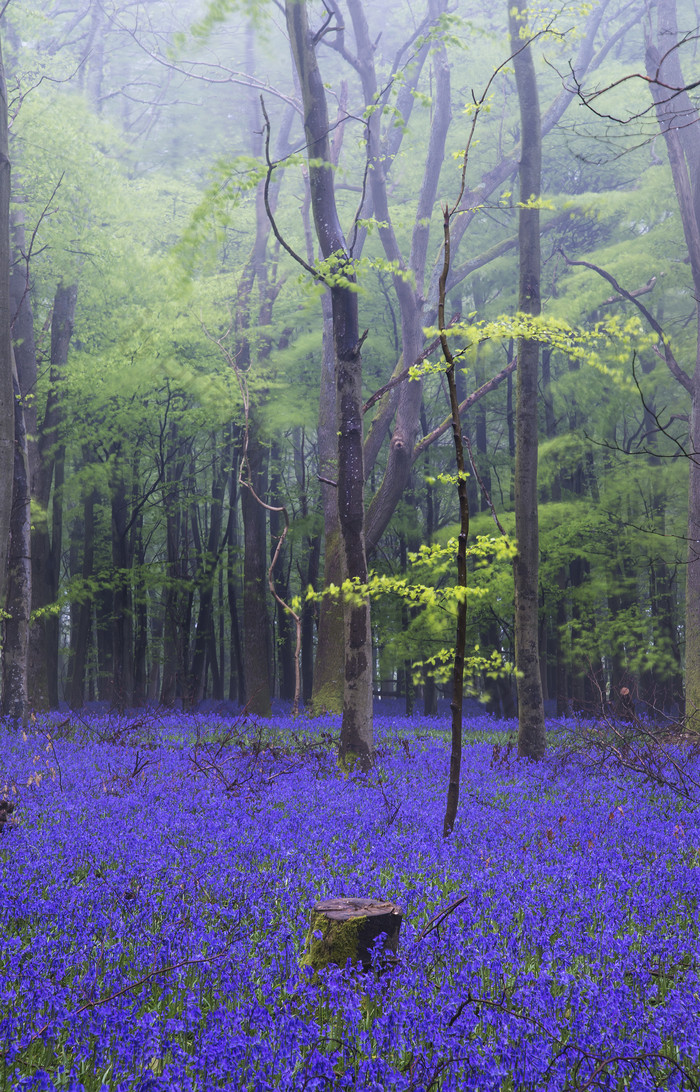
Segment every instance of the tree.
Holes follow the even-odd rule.
[[[230,349],[238,361],[250,360],[255,456],[270,480],[265,502],[286,504],[292,524],[274,575],[275,591],[288,600],[316,584],[323,563],[327,583],[342,584],[338,496],[335,351],[331,290],[323,292],[324,350],[316,293],[335,278],[314,237],[304,166],[297,186],[286,182],[301,159],[282,132],[301,111],[291,72],[282,64],[272,77],[248,47],[260,30],[277,57],[284,33],[267,14],[246,34],[251,8],[232,0],[206,6],[218,54],[231,53],[231,68],[223,69],[199,29],[177,38],[174,49],[192,51],[192,63],[154,55],[175,28],[166,3],[117,5],[55,11],[43,0],[12,9],[18,80],[12,151],[23,182],[15,217],[16,355],[23,394],[32,389],[41,427],[52,397],[61,401],[56,444],[45,434],[47,460],[65,450],[65,484],[50,490],[45,523],[60,560],[60,582],[41,608],[61,622],[55,695],[67,673],[72,702],[97,696],[120,701],[166,698],[241,697],[245,662],[259,666],[272,696],[283,694],[277,680],[290,675],[283,614],[270,609],[264,561],[281,529],[265,519],[243,558],[245,485],[239,487],[241,406],[202,331],[231,327]],[[365,433],[366,546],[379,573],[410,575],[408,558],[426,539],[439,546],[455,534],[454,465],[444,401],[445,368],[409,381],[410,365],[426,353],[424,327],[435,322],[441,254],[435,194],[453,186],[450,115],[464,106],[455,90],[495,65],[504,12],[476,14],[469,24],[439,0],[417,4],[331,0],[308,8],[316,55],[338,110],[328,121],[334,195],[360,306],[371,338],[363,346]],[[678,534],[680,463],[648,459],[649,477],[620,473],[617,456],[594,443],[627,446],[638,428],[652,429],[653,417],[580,359],[550,346],[541,353],[546,441],[538,480],[545,536],[541,541],[539,654],[543,683],[563,700],[583,701],[588,662],[608,683],[634,670],[651,690],[654,668],[672,658],[680,602],[673,539],[644,539],[633,522]],[[541,213],[541,234],[555,242],[544,269],[549,314],[594,324],[601,316],[577,291],[586,274],[564,272],[556,246],[606,264],[602,249],[615,246],[617,276],[653,256],[676,223],[662,221],[670,190],[649,149],[635,152],[634,186],[600,163],[599,122],[590,133],[555,124],[575,95],[558,81],[551,64],[567,69],[572,38],[551,39],[539,84],[547,152],[544,189],[554,214]],[[523,135],[513,115],[516,81],[501,73],[470,169],[470,186],[453,221],[446,311],[489,319],[514,312],[515,207],[510,199]],[[463,430],[504,524],[512,534],[515,354],[507,339],[460,351],[454,375]],[[452,609],[378,600],[372,618],[383,694],[403,694],[417,659],[452,644]],[[629,27],[641,8],[601,0],[577,26],[576,75],[604,63],[606,82],[639,53],[643,30]],[[470,604],[466,639],[513,663],[513,599],[504,570],[489,581],[468,552]],[[305,694],[315,644],[318,707],[337,707],[336,679],[343,685],[343,626],[324,626],[342,600],[307,601],[303,624]],[[271,208],[284,241],[303,223],[306,260],[317,282],[301,288],[280,241],[272,239],[262,200],[267,165],[250,136],[260,131],[258,91],[263,90],[277,146],[269,175]],[[63,382],[49,383],[47,342],[56,285],[79,284],[75,326]],[[679,328],[683,266],[677,263],[655,287],[653,310],[681,355],[690,340]],[[639,371],[650,406],[664,407],[670,391],[646,350]],[[475,536],[491,518],[473,475],[466,482]],[[224,124],[232,156],[211,163],[207,150]],[[39,381],[25,381],[22,359],[30,350],[33,318]],[[246,581],[258,559],[261,577],[249,582],[249,631],[242,641]],[[447,673],[425,666],[425,701]],[[231,87],[245,87],[250,109],[231,111]],[[449,581],[447,559],[431,568],[438,581]],[[605,369],[615,371],[614,353],[598,350]],[[321,505],[325,506],[325,559],[320,552]],[[29,437],[40,437],[25,397]],[[268,287],[279,294],[273,313],[264,303]],[[319,374],[323,411],[313,420]],[[461,57],[477,34],[484,48]],[[19,244],[19,213],[26,217],[26,241]],[[490,688],[491,665],[476,668]],[[70,610],[70,650],[63,644]],[[648,590],[649,610],[635,609]],[[21,42],[40,43],[29,57]]]
[[[367,585],[367,569],[364,532],[364,481],[362,399],[362,366],[357,297],[352,263],[340,224],[335,197],[329,141],[329,126],[325,92],[315,54],[315,40],[309,30],[305,0],[287,0],[284,9],[304,107],[304,127],[308,148],[310,193],[315,228],[330,288],[337,391],[338,466],[337,477],[338,510],[342,541],[344,575],[352,584]],[[343,766],[357,762],[365,769],[371,764],[373,752],[372,688],[372,652],[369,598],[362,592],[344,599],[344,696],[339,757]]]
[[[13,361],[13,384],[15,396],[15,453],[6,610],[8,616],[5,620],[2,665],[2,712],[16,723],[25,723],[28,709],[28,652],[32,578],[30,545],[31,501],[27,440],[22,396],[16,368]]]
[[[450,348],[446,332],[445,305],[447,280],[450,267],[450,233],[451,221],[461,198],[461,193],[452,210],[447,205],[444,210],[444,259],[440,283],[438,320],[441,332],[441,344],[445,360],[451,411],[460,519],[457,553],[457,580],[458,596],[451,706],[451,750],[447,800],[443,826],[443,836],[447,837],[453,830],[459,801],[459,787],[461,767],[463,699],[467,613],[467,540],[469,532],[470,512],[467,491],[465,462],[456,378],[456,363]]]
[[[44,414],[37,426],[36,443],[31,444],[29,457],[34,507],[31,549],[32,567],[32,609],[36,616],[30,630],[29,665],[31,705],[36,709],[56,708],[59,700],[58,683],[59,623],[56,607],[60,579],[63,521],[63,487],[65,467],[65,444],[61,385],[65,378],[69,347],[73,331],[78,285],[59,285],[56,290],[51,317],[50,385]],[[24,377],[23,396],[33,402],[35,390],[30,373]],[[36,382],[36,362],[33,371]]]
[[[15,456],[15,394],[13,384],[13,355],[11,333],[10,288],[10,213],[11,169],[9,155],[7,85],[2,54],[0,45],[0,603],[4,604],[6,598],[8,558],[10,544],[13,480],[13,471]]]
[[[535,338],[521,337],[518,343],[516,417],[515,510],[517,553],[514,563],[515,593],[515,649],[518,696],[518,754],[538,760],[544,753],[546,742],[539,658],[539,594],[538,577],[539,555],[537,496],[539,343]],[[509,27],[520,109],[521,128],[519,236],[519,286],[518,311],[535,316],[540,315],[540,230],[538,205],[541,185],[541,128],[538,93],[531,44],[524,37],[527,33],[527,6],[519,3],[509,7]]]

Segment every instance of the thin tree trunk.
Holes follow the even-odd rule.
[[[335,256],[337,274],[330,280],[336,365],[338,448],[337,495],[343,551],[344,576],[361,586],[367,585],[367,570],[364,531],[364,486],[361,339],[359,333],[357,294],[347,282],[354,282],[354,274],[337,214],[328,134],[329,126],[325,92],[315,54],[315,44],[308,27],[306,4],[287,0],[285,6],[287,25],[304,105],[304,123],[308,146],[311,199],[316,232],[323,258]],[[372,700],[372,653],[369,597],[361,594],[359,602],[344,598],[345,657],[344,662],[344,695],[339,756],[342,765],[349,767],[356,763],[366,769],[370,766],[374,750]]]
[[[196,583],[199,591],[199,606],[193,655],[188,688],[188,701],[195,706],[205,698],[206,664],[211,658],[211,646],[213,624],[214,582],[222,547],[221,534],[223,519],[223,502],[227,481],[226,463],[219,464],[215,459],[212,472],[213,476],[209,526],[206,543],[203,543],[196,513],[192,514],[191,525],[198,558]]]
[[[26,431],[19,382],[15,368],[14,374],[15,398],[15,457],[7,597],[6,601],[7,613],[4,629],[2,676],[2,713],[16,723],[24,723],[27,715],[27,677],[29,621],[31,607],[30,510],[30,489]]]
[[[166,516],[167,580],[163,610],[163,656],[160,701],[163,706],[172,707],[181,693],[184,677],[183,599],[185,594],[182,590],[181,584],[186,572],[182,531],[183,519],[181,489],[181,482],[185,468],[185,459],[179,452],[177,457],[172,459],[168,474],[163,484],[163,504]],[[177,435],[173,432],[171,444],[173,454],[179,448]]]
[[[130,577],[133,560],[128,533],[128,513],[127,490],[122,471],[118,469],[119,478],[113,489],[112,502],[112,559],[114,584],[112,625],[113,629],[113,704],[121,713],[133,703],[133,621]]]
[[[450,266],[450,209],[444,208],[444,262],[440,285],[439,323],[443,353],[448,366],[446,372],[450,399],[460,515],[460,527],[457,552],[457,615],[451,703],[451,749],[448,788],[442,835],[446,838],[453,830],[458,808],[461,766],[464,668],[467,616],[467,544],[470,517],[460,415],[455,374],[455,362],[449,347],[445,327],[446,284]]]
[[[515,596],[515,630],[519,728],[518,753],[523,757],[538,759],[543,756],[546,744],[538,642],[538,585],[539,551],[537,496],[539,343],[532,339],[520,338],[518,346],[516,417],[515,507],[517,554],[514,564]],[[539,102],[531,46],[520,36],[521,28],[526,31],[527,7],[517,2],[509,10],[509,22],[521,121],[520,201],[524,204],[539,198],[541,181],[541,136]],[[520,254],[519,311],[532,315],[540,314],[540,238],[538,209],[521,207],[519,213],[519,250]]]
[[[13,470],[15,458],[15,418],[13,378],[13,360],[11,336],[10,287],[10,208],[11,174],[8,139],[7,88],[2,53],[0,48],[0,603],[5,603],[6,598],[13,490]]]
[[[245,486],[241,491],[241,502],[244,530],[243,642],[245,687],[247,707],[250,712],[263,716],[269,716],[271,712],[270,669],[271,649],[267,601],[268,595],[266,552],[266,511]],[[256,421],[251,413],[248,440],[248,460],[250,483],[258,497],[264,499],[267,493],[268,449],[260,442]]]
[[[230,659],[229,700],[236,701],[241,705],[245,704],[246,699],[244,666],[238,610],[239,590],[236,569],[236,559],[238,547],[238,531],[236,515],[238,471],[238,458],[232,460],[232,466],[229,482],[229,514],[227,560],[227,599],[230,623]]]
[[[276,599],[275,607],[276,639],[275,643],[278,669],[278,691],[280,699],[293,702],[295,694],[295,627],[292,617],[282,604]],[[284,503],[282,495],[283,487],[280,465],[282,456],[280,444],[274,441],[271,450],[271,463],[270,498],[274,507],[269,512],[270,539],[269,548],[270,562],[274,558],[280,538],[284,531],[285,525],[283,512],[276,509]],[[290,597],[289,586],[290,550],[288,538],[285,536],[273,573],[273,581],[276,593],[284,602],[288,602]]]
[[[133,533],[132,557],[134,562],[133,585],[134,636],[133,649],[133,703],[135,707],[141,707],[146,703],[148,678],[147,673],[148,629],[148,598],[144,579],[145,557],[143,538],[143,514],[141,510],[136,517]]]
[[[94,491],[90,491],[83,500],[83,546],[82,569],[83,586],[81,598],[77,608],[74,643],[70,663],[68,694],[68,703],[72,709],[80,709],[84,702],[87,663],[90,644],[93,600],[88,591],[93,575],[94,565],[95,530],[94,511],[97,498]]]
[[[335,482],[337,477],[337,429],[335,399],[335,358],[330,293],[325,293],[322,299],[323,321],[323,341],[318,433],[319,463],[321,498],[324,520],[324,588],[342,583],[341,547],[337,495],[337,487],[329,483]],[[326,712],[341,713],[343,705],[344,654],[343,647],[343,607],[337,598],[326,595],[320,601],[316,658],[314,663],[311,712],[315,714]]]
[[[60,562],[62,549],[64,445],[61,435],[63,420],[61,384],[64,376],[73,329],[78,285],[65,286],[60,283],[55,294],[51,326],[51,352],[50,385],[45,412],[39,429],[36,470],[32,498],[35,503],[32,520],[32,610],[41,613],[30,629],[29,660],[29,697],[32,707],[38,709],[53,708],[58,705],[58,660],[59,620],[57,614],[46,611],[56,603],[60,579]],[[53,513],[49,529],[49,504]]]

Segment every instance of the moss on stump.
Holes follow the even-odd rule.
[[[318,971],[331,964],[344,967],[349,958],[353,965],[361,962],[364,970],[369,970],[372,964],[370,953],[380,935],[385,934],[382,945],[383,953],[397,954],[402,913],[400,908],[391,902],[368,898],[354,898],[338,897],[315,903],[310,914],[310,925],[306,940],[306,952],[300,963]]]

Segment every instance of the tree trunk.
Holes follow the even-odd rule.
[[[271,712],[270,668],[271,650],[267,601],[269,594],[267,579],[266,546],[266,511],[244,485],[241,491],[241,502],[244,530],[243,642],[245,687],[247,708],[252,713],[262,716],[269,716]],[[257,424],[251,413],[248,438],[248,463],[250,482],[258,497],[264,500],[267,492],[268,450],[260,441]]]
[[[279,602],[275,601],[275,623],[276,627],[275,644],[278,678],[278,695],[283,700],[293,702],[296,688],[295,669],[295,652],[296,638],[294,621],[289,613]],[[269,514],[270,541],[269,546],[269,557],[272,562],[285,525],[282,512],[274,510],[284,504],[282,477],[280,467],[282,452],[279,442],[273,442],[271,450],[271,463],[270,498],[273,508]],[[291,563],[289,551],[289,539],[285,538],[272,575],[276,594],[287,603],[290,599],[289,570]]]
[[[313,690],[315,650],[314,643],[314,636],[316,628],[316,613],[315,604],[311,602],[304,602],[302,607],[301,632],[301,654],[302,694],[305,707],[310,708],[312,700]],[[320,530],[307,540],[307,564],[305,576],[305,586],[317,590],[319,582],[321,535]]]
[[[10,210],[11,170],[9,156],[8,131],[7,90],[2,53],[0,47],[0,603],[4,604],[6,599],[13,491],[13,471],[15,459],[15,418],[13,376],[13,360],[11,334],[10,289]]]
[[[457,614],[451,702],[451,749],[448,788],[442,835],[446,838],[453,830],[458,808],[461,770],[464,668],[467,615],[467,545],[470,517],[459,405],[455,375],[455,361],[449,348],[445,327],[446,284],[450,266],[450,209],[446,207],[444,213],[444,262],[440,285],[439,322],[443,352],[447,365],[446,373],[450,399],[460,518],[457,552],[457,586],[459,593],[457,600]]]
[[[361,342],[358,319],[358,297],[352,287],[355,277],[337,214],[328,134],[329,128],[325,91],[316,60],[314,40],[309,32],[305,2],[287,0],[285,7],[287,24],[304,106],[304,123],[308,147],[311,200],[317,238],[324,260],[334,256],[335,274],[330,278],[336,369],[338,448],[337,493],[345,578],[362,586],[367,583],[367,571],[364,531],[364,485]],[[358,603],[344,598],[344,695],[339,756],[341,764],[348,767],[357,763],[364,768],[369,768],[373,757],[372,672],[372,653],[369,597],[360,595]]]
[[[222,547],[221,534],[223,519],[223,500],[227,483],[227,470],[225,462],[220,465],[215,458],[212,471],[213,477],[209,526],[206,543],[202,542],[197,513],[193,509],[191,522],[194,541],[198,557],[196,582],[199,592],[199,605],[194,648],[187,695],[189,704],[196,706],[205,696],[207,653],[212,638],[214,595],[214,582]]]
[[[537,760],[543,756],[546,745],[538,643],[538,579],[539,557],[537,494],[538,423],[538,378],[539,344],[536,340],[521,338],[518,345],[516,412],[515,508],[517,554],[514,564],[515,596],[515,630],[519,728],[518,754]],[[520,202],[525,203],[539,198],[541,169],[541,132],[538,94],[531,47],[521,35],[521,28],[526,33],[527,9],[519,2],[509,8],[509,23],[521,121]],[[532,315],[540,314],[540,241],[538,208],[519,208],[519,311]]]
[[[112,703],[114,696],[113,686],[114,670],[113,627],[113,605],[114,595],[112,587],[101,584],[96,590],[94,598],[94,616],[97,659],[96,700]],[[96,545],[97,557],[97,572],[103,572],[111,568],[111,515],[109,523],[105,528],[106,516],[105,508],[101,506],[96,512],[96,523],[98,530]]]
[[[133,706],[142,707],[147,701],[148,678],[147,667],[148,633],[148,597],[144,579],[145,567],[145,551],[143,539],[143,513],[141,509],[136,518],[133,530],[132,556],[135,567],[132,574],[133,584],[134,637],[133,650]]]
[[[337,487],[327,483],[336,481],[338,452],[335,398],[335,358],[330,293],[325,293],[322,299],[323,319],[323,347],[318,429],[319,473],[324,480],[320,484],[324,523],[324,569],[323,586],[327,589],[332,584],[339,586],[342,582],[341,546],[338,512]],[[314,661],[311,712],[316,715],[326,712],[341,713],[343,706],[344,653],[343,648],[343,605],[338,599],[324,594],[319,606],[318,636],[316,657]]]
[[[451,91],[450,68],[444,43],[437,37],[431,47],[431,70],[435,80],[429,139],[421,182],[408,262],[403,259],[391,222],[386,185],[385,153],[378,137],[382,111],[372,110],[368,123],[368,177],[378,229],[386,258],[398,267],[394,277],[394,288],[401,313],[401,342],[404,367],[418,358],[424,346],[423,326],[428,324],[424,293],[430,218],[434,208],[451,116]],[[396,413],[383,480],[367,511],[367,550],[372,553],[385,530],[409,480],[414,460],[414,448],[419,429],[422,397],[422,382],[414,381],[399,385]],[[359,0],[348,0],[356,32],[365,99],[369,107],[375,103],[378,93],[373,61],[374,51]],[[445,0],[429,0],[430,19],[436,26],[446,9]],[[414,277],[405,276],[407,267]]]
[[[123,468],[117,467],[118,478],[113,487],[111,507],[112,521],[113,613],[112,617],[113,637],[113,693],[112,702],[120,713],[133,704],[133,624],[131,582],[131,572],[133,561],[128,532],[128,520],[129,512],[126,483],[123,476]]]
[[[92,597],[88,592],[94,569],[94,545],[95,531],[94,510],[97,499],[95,492],[91,490],[84,499],[83,504],[82,538],[83,544],[82,569],[83,587],[79,604],[72,604],[72,611],[77,610],[77,618],[71,633],[72,637],[68,684],[68,704],[73,709],[80,709],[84,702],[86,674],[92,624]]]
[[[239,590],[236,569],[238,545],[238,531],[236,513],[238,470],[238,458],[232,460],[232,465],[229,481],[229,511],[227,565],[227,599],[230,623],[230,657],[229,700],[237,702],[243,706],[246,700],[244,666],[238,608]]]
[[[65,286],[60,283],[55,294],[51,326],[51,349],[50,386],[44,415],[38,430],[36,464],[32,489],[33,502],[31,547],[32,567],[32,611],[40,614],[30,628],[29,659],[29,701],[34,709],[55,708],[58,704],[58,656],[59,624],[58,615],[46,610],[56,604],[60,579],[60,562],[62,549],[64,446],[61,434],[63,418],[61,385],[63,381],[73,329],[78,285]],[[52,511],[51,528],[49,524],[49,504]]]
[[[6,607],[8,615],[4,628],[2,676],[2,713],[16,723],[24,723],[27,715],[27,677],[29,621],[31,607],[30,510],[30,488],[26,433],[19,380],[15,369],[14,377],[15,395],[15,456],[11,529]]]
[[[179,453],[172,458],[167,477],[163,484],[163,502],[166,518],[167,578],[163,610],[163,655],[160,703],[168,707],[173,706],[183,690],[185,665],[184,640],[184,594],[181,583],[186,575],[186,561],[182,530],[184,520],[181,482],[185,469],[185,461],[175,431],[171,438],[171,454]]]

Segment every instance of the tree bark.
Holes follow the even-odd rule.
[[[241,502],[244,530],[243,624],[243,645],[246,706],[250,712],[262,716],[269,716],[271,712],[270,665],[271,656],[269,619],[267,603],[269,594],[267,581],[266,542],[266,511],[244,485],[241,491]],[[261,442],[255,416],[251,413],[248,425],[248,463],[249,481],[257,496],[264,500],[267,492],[268,450]]]
[[[2,713],[16,723],[25,723],[28,703],[27,680],[29,625],[31,605],[31,569],[30,546],[31,504],[26,432],[19,380],[14,370],[15,402],[15,453],[10,547],[9,552],[8,585],[6,604],[9,617],[5,621],[3,647],[4,651],[2,669],[3,680],[2,695]]]
[[[31,543],[32,573],[32,611],[40,614],[30,627],[29,650],[29,701],[34,709],[55,708],[58,704],[58,649],[59,631],[58,616],[46,608],[55,608],[60,578],[63,514],[64,441],[61,434],[63,419],[61,386],[66,368],[69,346],[73,331],[78,285],[66,286],[60,283],[55,293],[51,325],[51,346],[50,385],[44,414],[38,429],[38,439],[32,486],[33,505]],[[53,516],[49,522],[49,505]]]
[[[303,702],[307,710],[311,707],[313,688],[314,650],[314,635],[316,620],[316,603],[304,600],[301,611],[301,678]],[[319,576],[321,537],[321,530],[317,521],[313,518],[311,528],[305,536],[302,561],[299,567],[302,589],[307,588],[317,589]],[[305,434],[303,429],[297,428],[294,432],[294,456],[296,481],[299,492],[299,502],[302,519],[306,521],[310,520],[308,488],[308,467],[305,449]]]
[[[323,258],[336,257],[335,275],[330,278],[336,369],[336,404],[338,435],[338,471],[337,480],[338,510],[343,549],[344,574],[350,581],[366,585],[367,571],[364,531],[364,485],[361,342],[359,331],[357,294],[351,286],[355,278],[347,247],[338,218],[328,135],[329,127],[325,91],[317,63],[314,42],[309,30],[305,2],[287,0],[285,6],[287,25],[303,100],[305,132],[308,144],[310,192],[316,233]],[[339,757],[344,766],[358,765],[369,768],[373,754],[372,678],[373,674],[369,598],[360,594],[360,602],[344,599],[344,694]]]
[[[450,399],[460,518],[457,552],[457,587],[460,593],[457,600],[457,615],[451,703],[451,749],[448,788],[442,835],[446,838],[454,828],[459,800],[462,747],[463,696],[467,614],[467,544],[470,516],[459,404],[455,374],[455,361],[449,348],[445,327],[446,284],[450,266],[450,210],[447,206],[444,211],[444,257],[443,272],[440,283],[439,322],[443,352],[447,365],[446,373]]]
[[[229,503],[227,565],[226,581],[227,587],[227,600],[229,611],[230,658],[229,699],[244,706],[246,700],[244,666],[238,610],[239,592],[236,568],[238,548],[238,530],[236,514],[238,481],[238,458],[231,444],[230,453],[231,470],[229,478]]]
[[[167,707],[173,706],[182,694],[185,669],[184,630],[185,599],[186,593],[182,589],[182,583],[187,574],[187,560],[183,532],[184,517],[181,484],[185,468],[185,457],[175,429],[170,438],[171,454],[168,471],[163,482],[162,501],[166,518],[167,577],[163,610],[163,660],[160,699],[160,703]]]
[[[282,700],[294,702],[296,686],[295,655],[296,638],[294,621],[288,612],[277,599],[274,606],[276,630],[275,641],[278,686],[276,691]],[[269,559],[271,564],[275,556],[279,542],[285,528],[284,513],[277,509],[284,504],[281,466],[282,454],[281,445],[275,441],[271,448],[270,500],[272,505],[269,515],[270,540],[269,545]],[[272,575],[275,592],[283,601],[288,602],[290,598],[289,573],[291,562],[289,539],[285,536]]]
[[[518,345],[516,408],[515,510],[517,554],[514,564],[515,598],[515,630],[519,728],[518,735],[518,754],[523,757],[540,760],[546,748],[543,702],[539,661],[538,600],[539,549],[537,495],[538,425],[538,380],[539,344],[535,339],[521,338]],[[527,8],[521,2],[509,7],[509,26],[521,120],[520,205],[539,199],[541,182],[541,130],[538,93],[531,47],[521,33],[526,34]],[[519,311],[534,316],[541,314],[539,209],[521,207],[519,213]]]
[[[215,459],[212,470],[211,503],[209,526],[206,543],[202,542],[202,533],[199,527],[197,511],[192,511],[192,528],[195,546],[198,555],[196,583],[199,593],[199,605],[194,648],[188,688],[188,701],[194,707],[205,697],[207,650],[210,644],[213,624],[214,590],[214,581],[222,550],[221,535],[223,520],[223,503],[227,482],[227,466]]]
[[[83,499],[83,510],[82,531],[83,551],[81,573],[83,581],[83,587],[80,602],[72,604],[71,613],[75,610],[77,614],[75,625],[71,627],[71,655],[69,665],[68,688],[68,704],[73,709],[81,708],[84,702],[86,675],[92,625],[92,597],[88,591],[94,568],[95,530],[94,508],[98,498],[92,489]]]
[[[144,577],[146,559],[143,535],[143,513],[141,509],[136,516],[132,533],[133,537],[132,556],[134,565],[132,598],[134,623],[133,656],[133,706],[142,707],[147,701],[148,680],[147,663],[148,639],[148,596]]]
[[[321,481],[321,500],[324,518],[324,588],[342,584],[342,571],[340,530],[338,512],[337,487],[327,483],[337,480],[338,456],[335,387],[335,355],[330,294],[326,293],[322,299],[323,321],[323,347],[318,430],[319,474],[326,481]],[[316,715],[326,712],[342,714],[343,702],[344,654],[343,647],[343,607],[337,598],[325,594],[320,601],[317,650],[314,666],[311,712]]]
[[[131,573],[133,562],[133,554],[128,532],[129,512],[127,483],[125,479],[126,469],[118,463],[116,469],[117,479],[112,488],[111,508],[113,603],[112,625],[113,667],[113,679],[112,702],[118,711],[123,713],[133,702],[133,624],[131,582]]]
[[[0,603],[4,604],[6,599],[13,491],[13,472],[15,457],[15,419],[13,377],[13,360],[11,334],[10,287],[10,213],[11,169],[9,157],[7,93],[4,65],[0,46]]]

